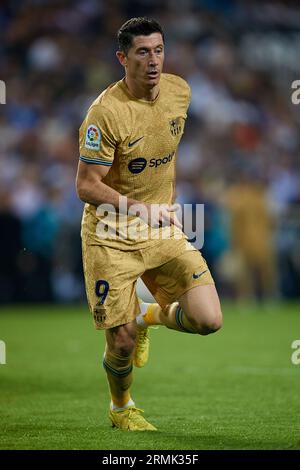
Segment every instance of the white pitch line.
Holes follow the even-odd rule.
[[[288,375],[293,376],[298,376],[300,379],[300,367],[294,366],[288,367],[276,368],[249,366],[239,366],[235,367],[230,367],[229,370],[230,372],[238,374],[263,375],[284,376]]]

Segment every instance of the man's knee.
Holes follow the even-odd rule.
[[[213,333],[214,333],[220,329],[221,329],[222,325],[222,315],[216,315],[215,317],[211,318],[210,318],[205,322],[202,325],[200,333],[202,335],[207,335]]]
[[[197,330],[197,332],[201,335],[206,335],[214,333],[219,330],[222,326],[223,321],[222,320],[222,315],[221,311],[216,311],[218,312],[213,312],[206,316],[200,315],[195,319],[195,326]]]
[[[195,332],[202,335],[207,335],[218,331],[222,326],[222,313],[218,295],[214,285],[203,285],[190,290],[183,295],[179,300],[181,306],[186,315],[187,320],[189,321],[194,331]]]
[[[117,353],[121,356],[130,356],[133,352],[135,346],[135,342],[134,340],[131,336],[125,335],[119,335],[115,343],[115,347],[117,351]]]
[[[111,333],[107,337],[108,346],[111,351],[116,354],[120,356],[127,357],[133,353],[135,346],[136,331],[135,327],[127,327],[127,325],[122,325],[122,326],[111,329]]]

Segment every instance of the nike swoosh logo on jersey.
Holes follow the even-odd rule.
[[[200,278],[203,274],[207,272],[209,270],[206,270],[204,271],[199,274],[195,274],[194,272],[193,277],[195,279],[196,279]]]
[[[133,146],[139,141],[145,137],[143,136],[133,141],[128,143],[128,146],[129,148]]]

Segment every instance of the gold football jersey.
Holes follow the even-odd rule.
[[[173,202],[175,186],[176,151],[183,133],[190,99],[190,88],[182,78],[169,74],[161,74],[159,96],[153,101],[138,99],[131,95],[123,79],[111,85],[93,102],[80,128],[80,160],[87,163],[110,166],[109,172],[102,181],[123,195],[138,201],[154,204],[169,204]],[[87,237],[91,243],[103,244],[122,249],[137,249],[149,243],[149,226],[136,216],[126,217],[116,213],[112,208],[85,204],[82,222],[82,235]],[[152,230],[152,238],[157,239],[158,233],[164,232],[165,228]],[[172,227],[172,234],[177,230]]]

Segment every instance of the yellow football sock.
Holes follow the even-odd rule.
[[[120,356],[109,351],[107,347],[105,353],[103,360],[103,366],[106,372],[107,376],[108,383],[113,404],[120,408],[124,407],[128,403],[131,398],[129,390],[132,382],[132,356],[126,357]]]
[[[147,326],[158,325],[164,325],[168,328],[183,332],[194,333],[198,333],[198,332],[189,321],[180,306],[178,302],[173,303],[168,305],[163,309],[157,303],[149,304],[148,308],[143,316],[143,319]]]
[[[159,313],[161,309],[159,305],[160,304],[152,303],[154,304],[149,304],[149,305],[144,316],[143,315],[143,319],[148,326],[155,325],[159,324]]]

